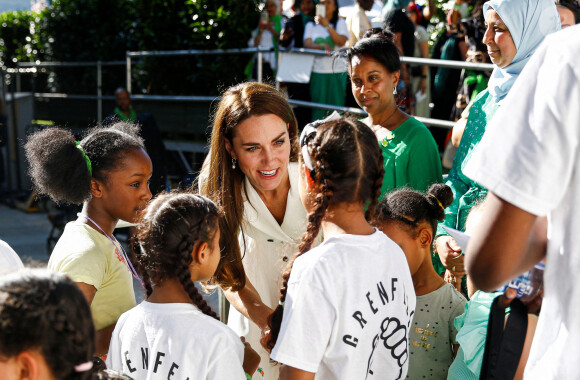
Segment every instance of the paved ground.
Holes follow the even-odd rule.
[[[29,267],[46,267],[49,258],[46,244],[51,228],[51,224],[46,213],[28,213],[12,208],[0,203],[0,238],[8,243],[20,256],[25,265]],[[144,293],[139,283],[134,280],[134,287],[138,303],[144,298]],[[206,298],[214,310],[218,310],[217,292],[215,294]]]

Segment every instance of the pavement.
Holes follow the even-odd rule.
[[[49,257],[47,250],[47,242],[51,229],[51,225],[46,212],[25,212],[18,209],[9,207],[4,204],[0,203],[0,238],[9,244],[19,255],[26,267],[39,267],[46,268]],[[208,296],[204,296],[212,308],[217,312],[219,303],[217,292]],[[134,279],[134,287],[137,303],[144,299],[145,294],[140,284]]]

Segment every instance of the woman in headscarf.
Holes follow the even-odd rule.
[[[471,107],[465,131],[453,163],[447,182],[454,194],[454,201],[447,210],[444,225],[464,231],[467,216],[472,207],[486,196],[487,189],[466,177],[462,170],[469,160],[473,150],[479,143],[487,125],[492,118],[533,53],[547,35],[560,29],[559,15],[552,0],[490,0],[484,4],[483,9],[487,28],[483,40],[487,47],[491,61],[496,66],[488,83],[488,87],[476,97]],[[493,300],[499,293],[487,293],[473,289],[469,293],[474,291],[463,315],[455,320],[455,324],[458,329],[456,339],[460,346],[458,353],[448,372],[448,380],[460,379],[464,380],[479,379],[482,368],[489,314]],[[464,274],[463,257],[460,248],[455,241],[443,231],[438,229],[435,246],[443,264],[447,269],[446,278],[458,286]],[[514,378],[520,378],[527,359],[523,353]]]
[[[496,66],[488,83],[488,87],[476,97],[470,110],[464,134],[459,147],[446,183],[453,189],[454,200],[451,206],[447,209],[445,221],[438,228],[435,247],[442,264],[448,271],[446,277],[450,282],[458,283],[465,274],[461,250],[453,238],[447,234],[442,225],[458,229],[463,231],[466,218],[472,206],[486,196],[488,190],[464,175],[462,169],[469,159],[473,150],[479,143],[487,125],[499,107],[526,64],[545,36],[560,29],[559,15],[553,0],[490,0],[484,4],[484,11],[487,28],[483,41],[486,45],[492,63]]]

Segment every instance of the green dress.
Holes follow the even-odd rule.
[[[448,233],[443,229],[442,225],[464,231],[465,227],[465,222],[470,211],[473,206],[484,199],[487,194],[487,189],[463,174],[463,169],[469,160],[474,149],[479,143],[485,131],[487,125],[493,117],[499,106],[494,97],[489,94],[488,90],[485,90],[476,97],[469,112],[469,116],[461,142],[454,159],[453,164],[446,181],[446,184],[451,187],[454,198],[452,203],[446,210],[446,214],[444,222],[439,224],[437,231],[436,236],[445,235]],[[438,256],[435,254],[437,263],[434,268],[441,274],[445,269],[440,262]]]
[[[381,190],[381,199],[389,192],[397,188],[408,187],[425,193],[432,183],[442,182],[442,173],[441,162],[437,146],[433,137],[425,125],[411,116],[379,142],[383,154],[385,174]]]

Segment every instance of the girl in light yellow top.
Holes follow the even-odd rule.
[[[31,178],[39,192],[48,195],[57,202],[83,204],[83,209],[76,221],[68,223],[52,254],[48,265],[49,269],[66,274],[78,285],[89,303],[97,332],[97,344],[96,353],[101,355],[107,352],[111,334],[120,315],[136,304],[132,283],[131,272],[138,278],[125,252],[112,233],[119,219],[134,222],[151,197],[149,189],[149,180],[152,174],[152,163],[144,148],[143,141],[138,135],[138,126],[122,122],[107,128],[93,128],[78,144],[70,131],[58,128],[47,129],[30,136],[25,148],[30,167]]]

